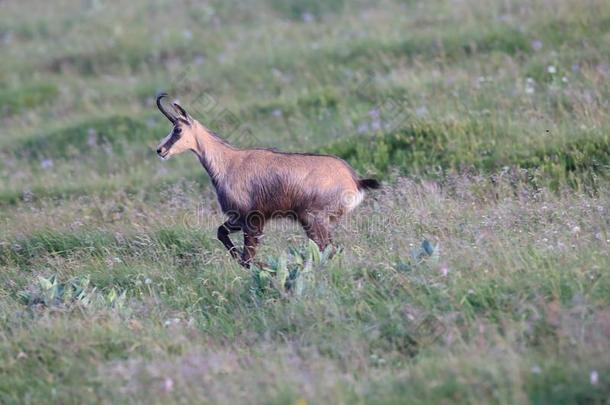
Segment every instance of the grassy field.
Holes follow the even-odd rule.
[[[0,403],[346,403],[610,403],[610,2],[606,0],[372,0],[132,1],[123,5],[103,0],[0,1]],[[364,175],[383,179],[384,189],[374,193],[335,230],[340,252],[331,258],[316,250],[295,225],[281,221],[268,228],[259,257],[266,265],[247,271],[232,261],[214,234],[223,219],[208,178],[190,154],[160,163],[153,150],[170,126],[153,105],[158,91],[168,91],[198,119],[236,145],[338,154]]]

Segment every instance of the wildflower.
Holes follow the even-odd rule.
[[[543,42],[540,40],[535,40],[531,42],[531,45],[534,50],[537,51],[541,50],[543,46]]]
[[[525,90],[526,94],[533,94],[535,91],[535,82],[533,78],[529,77],[526,79],[526,83]]]
[[[171,377],[166,377],[164,380],[164,390],[165,392],[169,392],[173,390],[174,384],[173,379],[169,378]]]
[[[311,23],[315,21],[315,18],[313,14],[309,12],[305,12],[302,16],[303,22],[307,23]]]
[[[181,323],[179,318],[168,318],[168,319],[164,321],[164,326],[167,327],[171,326],[172,325]]]
[[[592,370],[590,373],[590,381],[591,385],[597,385],[598,383],[599,378],[598,373],[596,370]]]
[[[557,71],[556,67],[552,65],[551,65],[547,67],[547,72],[551,74],[555,74]]]
[[[368,115],[373,119],[379,119],[380,117],[380,113],[381,113],[379,108],[374,108],[368,112]]]
[[[53,167],[54,164],[52,159],[44,159],[41,163],[41,167],[45,170],[47,170]]]

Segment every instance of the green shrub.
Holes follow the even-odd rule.
[[[515,147],[509,151],[494,146],[492,141],[483,141],[484,137],[480,135],[486,129],[478,124],[452,125],[441,125],[429,123],[418,123],[405,128],[371,137],[361,137],[342,140],[321,149],[322,153],[330,153],[347,160],[359,170],[384,175],[393,167],[406,174],[429,175],[437,173],[439,169],[443,171],[458,171],[466,167],[473,167],[484,172],[493,173],[507,166],[512,166],[540,171],[551,182],[559,184],[576,175],[586,173],[597,173],[606,177],[610,172],[610,137],[604,136],[578,139],[565,143],[549,143],[534,149],[530,149]]]
[[[90,287],[89,279],[86,277],[76,277],[62,283],[55,274],[48,278],[38,276],[37,282],[31,285],[29,289],[19,292],[18,295],[24,305],[31,306],[40,306],[49,307],[56,306],[65,307],[75,304],[85,307],[93,305],[98,306],[123,307],[126,297],[126,290],[119,293],[112,287],[105,295],[98,291],[96,287]]]

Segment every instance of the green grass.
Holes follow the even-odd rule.
[[[610,10],[605,1],[479,1],[286,1],[132,2],[119,6],[104,1],[10,2],[0,3],[0,179],[0,403],[584,403],[608,403],[610,330],[610,214],[610,84]],[[153,149],[171,127],[153,104],[156,92],[169,91],[197,118],[236,145],[337,154],[363,174],[383,179],[384,188],[371,194],[334,232],[340,251],[330,259],[314,250],[296,225],[280,222],[269,226],[258,256],[260,267],[247,271],[235,264],[214,236],[223,219],[210,184],[197,160],[188,154],[160,163]]]
[[[52,101],[58,94],[58,88],[51,84],[42,83],[19,87],[18,89],[10,90],[3,89],[0,93],[0,105],[2,105],[4,110],[3,113],[10,114],[15,114],[22,111],[37,107],[43,104],[52,102]]]

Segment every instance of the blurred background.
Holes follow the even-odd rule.
[[[607,403],[610,386],[610,221],[610,0],[131,0],[0,0],[0,403],[314,403],[553,403]],[[180,102],[195,118],[238,147],[272,147],[280,150],[335,154],[347,160],[362,175],[383,179],[384,189],[371,193],[334,234],[341,251],[330,260],[308,245],[301,229],[287,222],[269,226],[258,256],[263,264],[249,272],[235,264],[215,236],[223,219],[207,175],[195,157],[185,154],[161,163],[154,150],[171,126],[155,105],[155,95],[163,90]]]
[[[135,187],[141,190],[186,179],[206,182],[194,159],[180,158],[161,166],[150,151],[169,128],[154,106],[155,93],[165,90],[182,103],[196,118],[237,145],[340,154],[363,172],[383,176],[394,167],[404,174],[429,176],[466,167],[491,172],[510,166],[544,169],[547,181],[565,181],[574,170],[608,164],[609,4],[603,0],[433,1],[256,0],[252,1],[134,1],[127,4],[98,0],[42,2],[29,0],[0,2],[0,109],[2,113],[0,202],[7,203],[30,197],[81,195]]]

